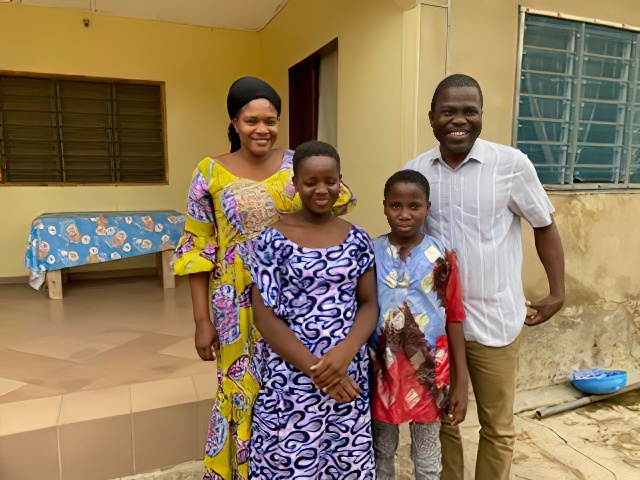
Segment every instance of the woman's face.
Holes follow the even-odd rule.
[[[237,116],[232,122],[240,138],[241,147],[246,149],[255,156],[264,156],[271,150],[277,139],[279,121],[276,109],[267,99],[257,99],[250,102],[242,108]]]
[[[297,175],[293,179],[296,190],[304,207],[310,212],[321,215],[331,211],[340,194],[341,186],[340,182],[341,176],[338,164],[334,158],[326,156],[313,156],[303,160],[298,169]]]

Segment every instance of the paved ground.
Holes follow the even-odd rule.
[[[532,417],[537,406],[565,402],[577,396],[570,386],[558,386],[519,393],[516,408],[520,413],[515,417],[519,434],[514,460],[512,480],[640,480],[640,391],[632,392],[608,401],[594,404],[540,421]],[[201,462],[194,462],[165,471],[131,477],[126,480],[199,480],[201,476]],[[471,401],[468,417],[462,429],[465,445],[465,461],[467,465],[473,465],[477,443],[478,422],[475,413],[475,403]],[[403,428],[397,463],[397,480],[413,480],[412,465],[409,455],[408,428]],[[474,480],[473,475],[468,471],[466,480]]]

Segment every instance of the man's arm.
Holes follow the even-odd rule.
[[[539,257],[545,269],[548,281],[550,294],[545,298],[538,302],[530,305],[530,308],[536,310],[535,314],[527,315],[525,322],[526,325],[533,326],[543,323],[547,321],[562,308],[565,300],[565,293],[564,274],[565,266],[564,253],[561,239],[555,221],[546,227],[534,228],[534,234],[536,249]]]

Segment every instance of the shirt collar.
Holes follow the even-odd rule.
[[[455,168],[459,168],[463,165],[471,160],[476,161],[480,163],[485,163],[485,152],[484,141],[478,138],[475,142],[470,152],[460,164]],[[433,151],[434,155],[431,159],[431,163],[433,164],[437,161],[443,162],[446,166],[446,163],[442,159],[439,145]]]

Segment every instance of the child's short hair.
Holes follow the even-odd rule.
[[[429,201],[430,195],[430,186],[426,177],[420,172],[413,170],[401,170],[392,175],[387,181],[384,188],[384,198],[386,199],[391,188],[398,183],[411,183],[416,184],[424,190],[427,202]]]
[[[332,158],[336,161],[339,170],[340,168],[340,158],[336,149],[330,144],[317,140],[313,140],[304,143],[297,147],[295,150],[293,158],[293,169],[294,175],[297,175],[301,164],[307,158],[315,156],[324,156]]]

